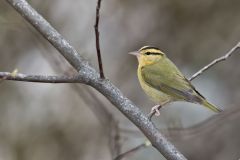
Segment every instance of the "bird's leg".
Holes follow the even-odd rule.
[[[151,120],[153,116],[153,115],[158,116],[160,115],[160,111],[159,111],[162,107],[163,106],[169,102],[170,101],[167,101],[158,105],[155,105],[155,106],[151,108],[151,111],[148,115],[148,119]]]
[[[155,114],[155,116],[160,116],[160,111],[159,111],[162,106],[160,105],[155,105],[155,106],[151,108],[151,113],[149,114]]]

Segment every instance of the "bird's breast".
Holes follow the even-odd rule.
[[[163,104],[163,103],[171,101],[171,97],[168,95],[152,87],[145,82],[142,76],[142,73],[141,68],[139,65],[137,73],[140,85],[144,91],[150,98],[153,101],[158,104]]]

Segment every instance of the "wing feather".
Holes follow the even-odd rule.
[[[171,96],[175,99],[178,100],[185,100],[190,102],[201,103],[204,98],[203,96],[199,94],[196,90],[191,84],[182,74],[173,63],[169,60],[165,59],[152,65],[145,66],[141,68],[142,76],[145,82],[150,86]]]

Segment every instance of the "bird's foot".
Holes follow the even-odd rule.
[[[155,116],[160,116],[160,108],[163,106],[159,105],[155,105],[155,106],[151,108],[151,113],[149,114],[155,114]]]

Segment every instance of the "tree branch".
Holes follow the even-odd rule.
[[[161,134],[155,126],[143,113],[134,103],[124,96],[120,90],[112,84],[109,80],[100,78],[98,73],[95,69],[91,67],[87,61],[83,59],[71,45],[39,14],[24,0],[6,0],[10,4],[31,24],[57,49],[66,59],[79,73],[84,83],[89,85],[93,87],[101,93],[115,106],[130,120],[142,131],[152,144],[158,151],[162,153],[165,158],[171,160],[185,160],[186,158]]]
[[[96,19],[94,27],[95,31],[96,41],[96,48],[98,60],[99,67],[100,77],[104,79],[105,78],[104,75],[102,62],[101,55],[100,44],[99,37],[99,33],[98,29],[100,16],[99,15],[101,5],[101,1],[103,0],[98,0],[96,8]]]
[[[77,75],[75,76],[59,76],[41,75],[28,75],[19,73],[13,74],[9,72],[0,72],[0,79],[5,80],[21,81],[26,82],[30,82],[47,83],[81,83],[82,81],[81,77]]]
[[[212,62],[205,66],[193,75],[192,75],[190,79],[189,77],[189,81],[191,81],[196,78],[196,77],[200,75],[205,71],[209,69],[218,63],[222,61],[224,61],[228,59],[232,54],[236,50],[239,48],[240,48],[240,43],[239,41],[236,45],[223,56],[213,60]]]

